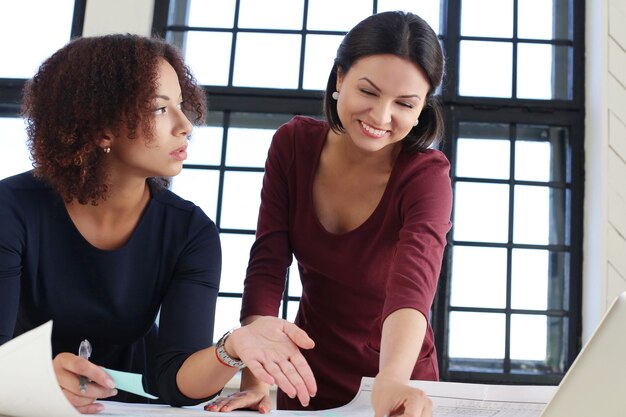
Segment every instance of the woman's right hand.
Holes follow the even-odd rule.
[[[107,398],[117,394],[114,383],[110,376],[99,366],[85,359],[70,353],[65,352],[57,355],[53,360],[53,368],[55,372],[57,380],[65,396],[72,405],[80,412],[84,414],[91,414],[103,411],[104,405],[94,402],[99,398]],[[79,379],[80,375],[86,377],[88,381],[85,391],[81,392]]]
[[[233,393],[225,397],[219,397],[207,404],[204,408],[206,411],[217,412],[229,412],[238,409],[247,409],[256,410],[264,414],[269,412],[272,407],[272,401],[269,392],[269,387],[265,384],[259,384],[258,386],[245,389],[242,387],[242,391]]]

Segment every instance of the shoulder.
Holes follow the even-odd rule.
[[[449,180],[450,162],[442,151],[432,149],[428,149],[424,151],[411,155],[403,154],[404,166],[404,173],[407,178],[424,180],[436,177],[441,177]]]
[[[288,122],[278,128],[275,135],[275,139],[278,139],[282,142],[288,141],[297,143],[306,142],[314,142],[324,139],[329,129],[329,125],[324,121],[305,116],[295,116]]]
[[[47,198],[54,192],[50,185],[43,180],[36,177],[33,171],[28,171],[0,180],[0,195],[2,195],[2,201],[7,202],[11,200],[14,202],[26,203],[30,200],[40,200],[42,197]]]
[[[207,227],[211,229],[215,229],[215,224],[204,212],[201,208],[194,203],[188,200],[182,198],[167,188],[158,188],[151,184],[151,186],[153,204],[158,207],[157,213],[169,222],[174,227],[186,225],[191,228],[198,228],[202,229]]]

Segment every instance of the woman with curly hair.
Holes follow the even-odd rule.
[[[217,228],[199,207],[167,190],[167,179],[181,171],[192,126],[204,122],[206,99],[177,50],[163,41],[132,35],[112,35],[72,40],[43,63],[24,91],[23,107],[34,170],[0,181],[0,344],[53,319],[53,368],[66,398],[82,413],[93,413],[104,409],[98,398],[126,401],[147,401],[135,395],[117,391],[110,376],[100,367],[142,374],[144,388],[162,402],[174,405],[198,404],[214,396],[243,365],[267,383],[274,383],[306,405],[316,389],[312,373],[298,348],[312,348],[312,339],[291,323],[275,318],[233,330],[212,347],[215,308],[221,270],[221,250]],[[94,345],[90,361],[75,355],[84,338]]]

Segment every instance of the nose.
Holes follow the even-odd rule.
[[[175,127],[176,133],[179,136],[189,136],[193,128],[192,124],[182,110],[179,110],[178,113],[179,117]]]
[[[391,113],[392,108],[390,103],[386,101],[380,100],[372,106],[371,112],[371,116],[374,122],[380,126],[382,126],[390,122],[392,117],[392,111]]]

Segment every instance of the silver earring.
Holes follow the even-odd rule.
[[[338,100],[339,96],[339,93],[336,91],[334,91],[331,96],[334,100]]]
[[[416,120],[413,126],[417,126],[419,123],[419,119],[416,119]]]
[[[109,154],[111,150],[111,147],[105,147],[104,149],[103,147],[103,151],[105,154]]]

